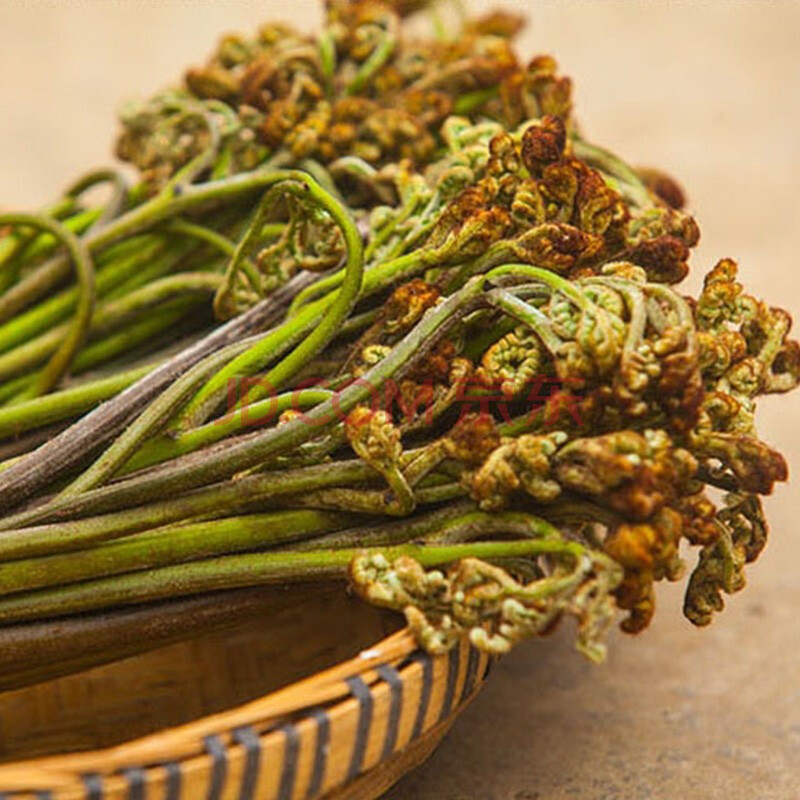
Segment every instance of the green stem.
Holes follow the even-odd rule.
[[[57,384],[69,369],[75,355],[82,345],[88,332],[94,307],[95,293],[94,267],[90,254],[80,239],[60,223],[45,216],[33,214],[0,214],[0,225],[25,225],[43,230],[58,238],[65,246],[74,265],[78,280],[79,294],[75,315],[69,329],[58,348],[40,374],[29,391],[24,392],[20,399],[27,399],[46,393]]]
[[[493,282],[504,277],[529,278],[548,287],[554,292],[558,292],[573,302],[580,310],[588,312],[596,312],[601,310],[588,297],[569,280],[558,275],[547,269],[533,266],[526,264],[512,263],[495,267],[487,275],[491,274]]]
[[[448,522],[439,529],[425,537],[426,544],[439,545],[464,543],[489,534],[512,534],[564,542],[559,530],[546,520],[529,513],[513,511],[496,512],[473,511]]]
[[[79,375],[108,362],[123,354],[127,354],[143,344],[153,345],[156,338],[186,318],[189,312],[196,308],[199,297],[181,296],[165,302],[150,315],[135,321],[120,331],[88,345],[78,353],[72,365],[72,375]],[[11,398],[13,401],[18,395],[29,391],[35,377],[30,375],[24,375],[12,380],[0,387],[0,401]]]
[[[0,596],[57,586],[210,557],[270,547],[346,527],[353,519],[352,515],[311,510],[291,510],[250,515],[164,527],[148,531],[97,547],[75,553],[17,560],[0,565]]]
[[[8,241],[7,245],[0,250],[0,296],[19,279],[19,274],[27,264],[35,264],[37,260],[50,254],[58,246],[59,240],[46,232],[31,232],[28,236],[18,230],[15,238],[11,236],[4,238],[0,243]],[[71,232],[80,235],[92,226],[101,217],[101,209],[90,209],[77,212],[72,216],[59,221]],[[50,211],[47,216],[58,219],[57,215]]]
[[[542,341],[546,348],[554,355],[558,354],[564,343],[552,329],[552,324],[546,314],[517,297],[507,292],[501,290],[494,294],[496,307],[533,330]]]
[[[34,378],[32,375],[24,375],[0,385],[0,404],[6,404],[19,394],[24,391],[28,390],[32,385]]]
[[[291,179],[282,189],[305,197],[309,196],[332,217],[344,236],[347,252],[347,259],[341,288],[312,332],[306,335],[304,324],[313,324],[309,313],[302,319],[290,320],[234,359],[216,374],[196,396],[188,406],[181,425],[184,430],[202,422],[218,403],[221,394],[225,393],[230,380],[238,377],[252,375],[264,366],[274,355],[276,346],[288,339],[305,336],[289,355],[269,371],[265,377],[265,384],[274,390],[279,389],[292,374],[323,349],[338,332],[341,325],[353,308],[361,288],[363,273],[363,246],[360,235],[349,212],[308,175],[292,172]],[[250,231],[260,230],[267,214],[272,210],[272,203],[261,203]],[[245,252],[253,235],[248,231],[240,245],[237,256]]]
[[[87,336],[90,340],[119,329],[141,313],[170,299],[181,296],[204,295],[215,292],[221,281],[221,276],[200,272],[196,273],[181,273],[155,281],[129,294],[121,299],[100,305],[94,314]],[[57,327],[22,346],[0,356],[0,380],[5,380],[41,363],[52,352],[57,349],[69,330],[69,323]]]
[[[112,169],[101,169],[89,173],[74,183],[60,200],[42,212],[45,216],[62,222],[67,229],[79,235],[91,227],[104,225],[121,211],[129,197],[127,182],[120,171]],[[47,233],[24,232],[17,230],[15,234],[0,241],[0,295],[16,281],[20,271],[26,261],[30,263],[52,251],[58,243],[58,239]],[[76,210],[76,202],[84,192],[100,183],[112,184],[112,194],[105,206],[97,209]],[[131,199],[135,199],[136,191],[130,193]],[[73,214],[68,219],[62,219],[66,214]]]
[[[394,17],[390,17],[389,22],[390,28],[384,32],[382,37],[369,56],[363,63],[354,77],[345,88],[345,94],[352,95],[360,93],[367,85],[373,76],[388,62],[398,43],[398,34]]]
[[[99,216],[92,224],[92,228],[98,228],[108,223],[120,213],[128,200],[130,192],[126,178],[121,171],[111,168],[93,170],[80,178],[66,191],[65,196],[73,201],[77,201],[83,193],[101,184],[108,183],[111,187],[111,194],[106,204],[99,211]]]
[[[332,392],[324,389],[305,389],[285,393],[232,409],[225,416],[181,434],[147,441],[123,467],[122,474],[127,473],[193,452],[221,440],[246,428],[256,428],[277,420],[280,414],[289,409],[298,411],[310,408],[332,397]]]
[[[62,492],[61,497],[74,496],[95,487],[112,476],[146,440],[161,431],[168,423],[177,409],[188,399],[198,386],[213,371],[247,346],[247,341],[231,344],[201,361],[185,373],[142,412],[137,418],[102,454],[94,463]]]
[[[413,516],[403,520],[392,522],[380,521],[355,528],[350,528],[291,545],[292,550],[299,551],[364,547],[381,547],[394,546],[413,541],[439,545],[464,543],[489,534],[511,534],[542,538],[562,539],[560,531],[545,520],[527,513],[513,511],[497,513],[476,510],[473,503],[460,501],[428,513]]]
[[[365,251],[365,258],[367,261],[371,260],[380,247],[386,243],[396,231],[399,226],[406,222],[416,211],[419,205],[420,199],[419,195],[413,195],[406,203],[392,218],[389,222],[372,235]]]
[[[378,518],[374,521],[351,528],[327,534],[280,548],[298,551],[395,546],[413,541],[419,541],[469,515],[474,509],[473,503],[459,501],[427,513],[414,515],[400,521],[388,521]]]
[[[521,541],[482,542],[439,546],[408,544],[373,550],[353,549],[309,551],[284,551],[233,555],[159,568],[8,597],[0,601],[0,623],[5,624],[44,617],[61,617],[110,607],[133,605],[162,599],[202,593],[218,589],[279,583],[337,580],[344,580],[351,561],[357,556],[379,553],[390,562],[402,557],[412,558],[426,568],[442,566],[466,558],[492,559],[505,558],[529,558],[552,553],[583,552],[581,545],[545,539],[528,539]]]
[[[455,100],[453,108],[454,113],[458,115],[469,115],[481,107],[487,102],[495,98],[499,95],[499,86],[492,86],[475,90],[462,94]]]
[[[79,295],[77,288],[71,288],[51,297],[28,311],[20,314],[0,326],[0,351],[4,352],[21,343],[28,342],[37,335],[70,316],[74,311]],[[171,266],[174,256],[164,253],[167,243],[163,236],[150,236],[146,237],[136,237],[125,244],[106,265],[100,262],[96,282],[97,295],[102,296],[108,293],[111,289],[131,276],[141,271],[146,265],[159,258],[168,259]],[[164,272],[168,270],[169,266],[165,266]]]
[[[425,356],[428,350],[454,321],[483,303],[491,302],[493,294],[484,295],[484,278],[474,278],[464,288],[427,312],[411,332],[398,343],[386,357],[367,372],[361,379],[307,412],[302,419],[295,419],[232,443],[224,451],[168,464],[152,473],[133,477],[108,488],[119,506],[167,496],[220,480],[256,466],[270,457],[293,449],[335,427],[348,412],[361,403],[371,401],[373,392],[387,380]],[[143,431],[134,425],[125,433],[127,450],[109,448],[97,462],[102,461],[109,472],[92,468],[92,480],[102,479],[120,465],[120,455],[125,460],[142,440]],[[58,506],[57,499],[37,510],[45,516]],[[145,435],[153,434],[151,428]]]
[[[19,435],[27,431],[77,416],[91,409],[103,401],[117,394],[153,369],[153,364],[121,372],[108,377],[66,389],[16,405],[0,408],[0,439]]]
[[[172,493],[227,478],[236,473],[254,467],[269,457],[294,448],[332,428],[357,405],[371,400],[373,391],[404,367],[423,357],[449,323],[466,309],[470,310],[483,292],[483,279],[473,279],[460,291],[429,311],[408,335],[396,345],[388,355],[371,369],[357,382],[346,388],[329,400],[316,406],[305,414],[303,419],[296,419],[233,444],[211,462],[200,459],[168,466],[158,472],[158,476],[141,476],[117,485],[117,491],[124,496],[142,496],[140,492]],[[110,458],[112,447],[101,458]]]
[[[198,299],[191,297],[180,297],[164,303],[151,315],[135,321],[121,331],[90,344],[78,353],[72,365],[72,375],[78,375],[87,372],[118,357],[129,353],[142,344],[152,345],[155,339],[166,331],[174,328],[198,304]],[[23,375],[8,382],[0,387],[0,401],[10,401],[9,406],[30,402],[17,400],[18,396],[30,391],[36,376]]]
[[[157,499],[229,478],[233,475],[261,464],[268,458],[293,449],[335,427],[347,413],[360,403],[370,402],[373,391],[402,370],[407,369],[426,354],[448,327],[461,317],[483,304],[492,302],[493,293],[484,291],[486,280],[494,277],[492,272],[485,277],[473,279],[463,288],[435,308],[429,309],[415,328],[400,341],[385,358],[373,367],[358,381],[307,412],[302,419],[291,420],[282,425],[253,434],[230,444],[224,450],[177,461],[140,476],[135,476],[106,488],[106,501],[110,500],[117,508]],[[64,505],[70,498],[61,498],[44,505],[33,512],[33,519],[45,519]],[[2,526],[7,528],[20,523],[20,515],[16,516]],[[131,441],[134,449],[139,442]]]
[[[304,173],[266,168],[196,185],[188,185],[174,180],[157,196],[132,209],[103,227],[89,230],[82,241],[89,253],[94,254],[121,240],[132,236],[186,212],[223,204],[242,195],[265,189],[276,183],[300,176],[308,178]],[[0,298],[0,321],[6,320],[48,292],[69,274],[69,264],[63,257],[57,256],[41,266],[35,273],[20,282]]]
[[[125,329],[87,346],[76,357],[73,370],[74,374],[80,374],[100,365],[106,363],[119,356],[130,352],[140,345],[145,344],[150,345],[157,336],[173,328],[177,322],[186,317],[189,312],[198,305],[198,297],[180,297],[164,303],[151,315],[132,323]]]
[[[399,279],[407,279],[425,270],[435,262],[434,252],[416,251],[370,267],[365,270],[364,277],[363,296],[367,296]],[[345,270],[339,270],[307,287],[296,295],[289,309],[289,317],[298,315],[301,309],[309,304],[316,298],[329,301],[330,296],[329,292],[342,284],[345,276]]]
[[[300,273],[275,292],[273,296],[261,302],[235,319],[196,339],[172,355],[150,373],[114,398],[100,406],[0,474],[0,507],[18,506],[26,499],[81,465],[93,452],[120,432],[156,395],[167,387],[180,375],[203,358],[227,345],[270,325],[280,316],[296,292],[309,283],[309,276]]]
[[[58,499],[45,510],[38,508],[5,518],[0,523],[0,561],[71,551],[139,531],[197,518],[214,518],[253,508],[279,498],[302,494],[313,489],[379,480],[379,476],[364,462],[353,460],[277,472],[260,473],[206,487],[202,490],[125,510],[118,508],[111,487],[105,487],[74,498]],[[49,524],[30,527],[34,523],[51,520]]]
[[[209,245],[228,257],[233,257],[236,250],[236,244],[220,233],[208,227],[182,219],[175,219],[166,224],[163,229],[168,232],[190,237]]]
[[[336,42],[332,32],[328,29],[324,29],[319,36],[318,41],[321,69],[327,97],[332,97],[334,89],[333,84],[333,77],[336,70]]]

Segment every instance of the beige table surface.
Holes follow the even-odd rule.
[[[573,652],[568,632],[520,648],[500,665],[480,699],[468,710],[430,762],[388,794],[392,800],[793,800],[800,798],[800,511],[796,485],[789,484],[768,501],[773,538],[762,560],[749,571],[749,586],[706,631],[696,631],[680,617],[680,587],[662,587],[654,627],[637,639],[614,635],[608,664],[593,668]],[[735,256],[751,289],[800,315],[800,4],[788,2],[564,2],[518,2],[509,4],[531,14],[532,22],[520,45],[525,52],[553,52],[577,84],[578,113],[588,134],[634,162],[663,165],[684,181],[704,234],[694,258],[696,276],[721,256]],[[200,60],[220,31],[250,29],[261,20],[280,17],[310,28],[318,12],[312,0],[0,0],[0,207],[31,207],[46,201],[77,172],[103,162],[115,131],[113,112],[122,97],[147,93],[172,80],[187,63]],[[759,425],[765,439],[783,448],[795,470],[800,470],[800,406],[795,396],[762,403]]]

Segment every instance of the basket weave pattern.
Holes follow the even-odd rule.
[[[223,800],[296,800],[329,797],[375,797],[377,786],[388,787],[406,767],[392,773],[392,763],[403,755],[419,763],[448,728],[453,718],[474,696],[488,673],[490,659],[465,643],[444,656],[433,657],[419,650],[408,631],[400,631],[346,662],[240,707],[104,750],[41,758],[0,767],[0,800]],[[372,773],[383,771],[383,780],[369,779]]]

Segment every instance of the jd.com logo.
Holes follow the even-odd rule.
[[[409,421],[433,423],[436,392],[432,381],[414,384],[410,394],[407,384],[403,391],[392,378],[376,387],[364,378],[355,378],[346,383],[338,382],[335,390],[331,390],[327,379],[308,379],[301,382],[289,393],[279,394],[264,378],[248,377],[242,379],[232,379],[228,384],[228,413],[217,421],[221,423],[229,419],[233,412],[240,409],[243,427],[260,427],[274,421],[279,414],[291,410],[293,417],[313,426],[324,426],[335,420],[344,422],[349,414],[342,409],[340,398],[342,392],[356,385],[367,389],[370,397],[369,406],[374,410],[397,408],[400,414]],[[579,403],[583,398],[569,391],[569,386],[578,383],[577,379],[562,379],[535,375],[523,385],[524,392],[515,392],[514,405],[524,404],[530,421],[543,410],[546,415],[544,425],[555,426],[566,413],[578,426],[582,425]],[[460,406],[459,420],[468,414],[498,414],[506,422],[513,421],[508,405],[513,401],[499,386],[489,387],[475,379],[462,383],[453,402],[453,406]],[[329,391],[330,410],[328,414],[310,416],[304,412],[310,407],[302,395],[309,390]],[[259,396],[268,398],[259,402],[257,408],[247,397],[254,387],[259,387]]]

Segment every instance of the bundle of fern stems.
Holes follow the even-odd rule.
[[[581,135],[572,117],[571,86],[548,56],[520,63],[510,43],[521,22],[503,12],[465,21],[457,38],[408,39],[404,17],[427,3],[329,2],[322,32],[315,38],[268,24],[254,38],[226,37],[206,65],[188,72],[182,85],[125,110],[118,154],[139,169],[133,183],[118,169],[99,170],[81,179],[42,212],[0,215],[0,635],[5,686],[41,677],[48,643],[55,636],[71,664],[123,654],[132,624],[144,633],[167,616],[210,622],[254,607],[252,587],[347,580],[365,600],[400,611],[424,648],[441,653],[464,636],[493,654],[574,616],[579,650],[601,659],[604,634],[620,611],[627,632],[645,629],[654,612],[654,582],[682,577],[687,545],[700,551],[686,589],[685,616],[702,626],[744,582],[744,565],[756,559],[767,538],[760,498],[787,476],[785,461],[755,431],[755,399],[797,386],[800,356],[787,313],[745,294],[729,258],[713,267],[696,299],[678,290],[700,232],[676,183],[658,170],[637,170]]]

